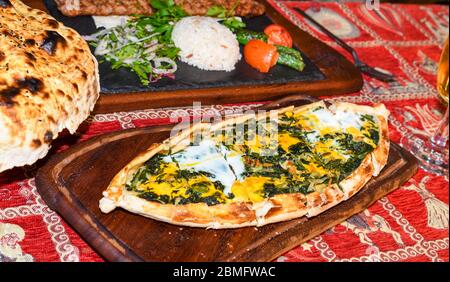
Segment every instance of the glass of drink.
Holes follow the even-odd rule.
[[[449,40],[447,37],[442,55],[440,61],[437,77],[437,87],[439,95],[443,102],[448,105],[449,99]]]
[[[440,122],[435,133],[430,139],[410,138],[406,138],[402,145],[410,150],[419,160],[422,168],[427,171],[441,175],[448,175],[449,161],[449,149],[448,145],[449,133],[449,105],[448,107],[449,95],[449,40],[447,37],[441,57],[438,70],[437,79],[437,88],[441,101],[447,105],[447,109],[443,119]]]

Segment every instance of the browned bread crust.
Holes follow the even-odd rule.
[[[72,134],[78,127],[88,116],[99,96],[99,85],[97,61],[92,55],[87,44],[77,32],[63,25],[42,11],[32,9],[18,0],[0,0],[0,172],[16,166],[21,166],[33,163],[47,154],[52,140],[56,138],[61,131],[67,128]]]

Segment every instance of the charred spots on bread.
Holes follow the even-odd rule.
[[[34,94],[35,93],[42,90],[44,85],[43,86],[43,82],[39,79],[32,77],[27,77],[24,79],[22,79],[18,81],[18,84],[20,88],[25,88],[29,90],[30,92]]]
[[[43,42],[40,47],[42,49],[48,53],[50,55],[54,55],[59,45],[60,47],[61,48],[65,48],[67,46],[67,42],[65,38],[55,31],[46,31],[46,36]]]
[[[388,155],[389,151],[388,147],[386,145],[384,148],[383,146],[382,152],[384,155]]]
[[[69,95],[66,94],[63,90],[59,89],[57,89],[56,92],[57,95],[62,98],[66,98],[68,101],[72,102],[73,100],[73,98]]]
[[[385,128],[383,128],[382,131],[382,135],[384,136],[388,136],[388,130]]]
[[[6,29],[2,29],[4,30],[1,30],[1,33],[6,37],[12,37],[12,35],[10,31]]]
[[[85,81],[86,81],[88,77],[87,73],[83,70],[81,72],[82,79]]]
[[[48,115],[47,118],[49,122],[55,124],[56,123],[55,119],[52,115]]]
[[[42,97],[45,101],[46,100],[50,99],[50,94],[48,92],[44,92],[42,93]]]
[[[370,164],[365,164],[365,165],[362,169],[364,174],[365,174],[367,175],[372,173],[372,168]]]
[[[75,62],[78,62],[79,61],[79,57],[75,54],[76,55],[73,55],[71,59]]]
[[[36,139],[32,140],[32,145],[36,148],[40,147],[42,144],[42,143],[39,139]]]
[[[34,62],[36,61],[36,57],[31,53],[29,52],[25,52],[25,56],[31,61]]]
[[[12,7],[12,5],[10,1],[8,0],[0,0],[0,6],[1,8],[5,8]]]
[[[56,29],[60,26],[59,25],[58,21],[57,21],[53,19],[45,19],[44,22],[44,24],[46,24],[50,27]]]
[[[49,144],[44,143],[44,133],[48,143],[64,130],[71,132],[76,130],[92,108],[95,101],[89,97],[87,91],[80,90],[92,88],[92,84],[98,84],[98,76],[91,76],[92,67],[97,67],[87,45],[79,34],[64,27],[63,24],[51,19],[46,13],[33,9],[29,9],[16,0],[0,0],[0,67],[0,127],[2,143],[2,150],[13,157],[0,161],[0,171],[33,163],[48,153],[50,149]],[[77,64],[88,73],[89,81],[82,82],[80,73],[74,69]],[[72,115],[72,107],[80,107],[80,116]],[[76,93],[71,84],[76,81],[78,83],[80,92]],[[68,59],[75,53],[79,54],[77,62]],[[80,54],[76,51],[78,47],[85,49],[85,53]],[[7,4],[12,3],[12,8],[1,8]],[[57,88],[65,90],[59,94],[55,93]],[[73,102],[69,101],[65,96],[73,96]],[[68,34],[72,34],[73,41],[69,39]]]
[[[14,98],[21,93],[24,88],[34,94],[42,90],[44,86],[42,81],[36,78],[32,77],[25,77],[27,78],[17,80],[15,84],[5,89],[0,91],[0,105],[9,107],[15,104]]]
[[[36,41],[33,39],[26,39],[25,41],[25,45],[29,46],[30,47],[34,46],[35,44],[36,46]]]
[[[53,139],[53,134],[52,132],[48,130],[44,135],[44,142],[47,143],[51,143],[51,142]]]
[[[12,107],[15,103],[14,98],[21,93],[21,89],[17,87],[10,87],[0,91],[0,106]]]
[[[72,85],[77,93],[78,91],[79,93],[79,88],[77,83],[72,83]]]
[[[57,88],[56,93],[59,97],[65,97],[66,96],[63,90],[59,89],[58,90]]]

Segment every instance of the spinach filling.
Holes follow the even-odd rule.
[[[309,187],[309,183],[301,182],[290,181],[285,185],[281,186],[277,186],[273,183],[265,183],[264,186],[264,197],[272,197],[278,194],[288,194],[297,193],[308,194],[312,192]]]
[[[275,179],[287,179],[283,183],[277,185],[273,182],[265,183],[263,192],[265,197],[270,197],[279,194],[297,193],[308,194],[314,191],[311,185],[323,185],[338,184],[343,180],[349,176],[353,171],[359,167],[367,155],[373,152],[374,147],[369,144],[362,141],[356,141],[351,134],[342,132],[337,132],[320,137],[319,142],[325,142],[329,140],[334,140],[336,144],[336,149],[344,153],[349,157],[345,160],[339,159],[328,159],[325,154],[314,152],[313,144],[308,141],[307,136],[310,132],[298,126],[293,125],[296,121],[293,116],[281,115],[280,120],[279,129],[280,133],[286,133],[298,139],[298,143],[290,146],[287,152],[279,146],[277,155],[269,157],[247,152],[246,154],[251,161],[248,165],[246,162],[246,172],[245,176],[263,176]],[[379,130],[373,116],[367,115],[363,115],[360,119],[366,125],[361,128],[361,132],[369,132],[362,134],[373,142],[377,147],[379,143]],[[305,167],[311,163],[316,164],[327,171],[327,175],[314,175],[308,172]],[[288,169],[283,168],[281,164],[287,160],[291,161],[294,164],[296,169],[295,173],[300,175],[301,181],[294,180],[292,175]],[[255,167],[255,161],[260,165]]]
[[[280,194],[301,193],[305,195],[314,192],[316,187],[326,187],[330,185],[337,185],[359,167],[364,159],[378,146],[380,138],[379,129],[374,117],[369,115],[364,115],[359,118],[364,125],[360,130],[363,136],[371,140],[372,144],[368,144],[359,138],[355,138],[352,134],[340,131],[326,134],[319,137],[317,142],[322,144],[329,142],[333,143],[331,150],[346,156],[345,158],[334,158],[330,152],[317,152],[316,144],[309,142],[307,135],[315,132],[306,130],[297,124],[297,120],[291,115],[282,114],[278,124],[278,134],[287,134],[297,141],[287,149],[279,144],[275,149],[275,154],[265,155],[252,151],[249,146],[238,142],[243,139],[252,141],[257,133],[246,124],[239,128],[228,128],[222,136],[221,143],[227,149],[242,153],[245,170],[243,177],[266,177],[271,180],[264,184],[261,193],[265,198]],[[225,196],[223,192],[225,188],[221,181],[212,182],[213,175],[204,171],[178,170],[169,176],[164,173],[164,163],[163,159],[168,153],[156,155],[145,163],[143,167],[135,173],[133,178],[125,188],[129,191],[135,191],[140,198],[165,204],[183,205],[193,203],[205,203],[211,206],[221,204],[234,197],[234,195]],[[142,190],[138,188],[156,174],[156,181],[161,183],[169,181],[182,182],[188,186],[183,196],[177,195],[179,191],[175,189],[173,195],[159,195],[151,191]],[[205,177],[210,181],[201,181],[190,184],[187,181],[197,177]],[[310,171],[313,165],[318,172]],[[262,147],[269,147],[269,144],[263,144]],[[211,192],[212,184],[215,190]]]
[[[137,196],[146,200],[153,201],[165,204],[183,205],[193,203],[205,203],[209,205],[215,205],[225,203],[226,200],[223,195],[224,185],[218,181],[200,181],[189,185],[188,181],[198,177],[205,177],[210,179],[214,176],[207,172],[202,171],[184,170],[177,169],[174,174],[170,174],[163,173],[165,165],[163,158],[166,156],[162,154],[158,154],[146,162],[142,168],[136,172],[132,180],[126,186],[126,190],[135,192]],[[174,188],[171,195],[161,195],[151,191],[139,189],[141,185],[146,183],[150,178],[151,177],[157,175],[155,182],[160,183],[166,182],[170,180],[173,183],[178,182],[189,186],[186,190],[185,195],[177,195],[180,189]],[[203,195],[211,189],[210,185],[213,185],[217,191],[211,195],[204,197]],[[233,198],[232,194],[227,198]]]

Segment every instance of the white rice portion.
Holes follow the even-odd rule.
[[[241,58],[239,44],[234,34],[227,28],[221,24],[215,19],[210,17],[193,16],[184,18],[175,25],[172,35],[172,39],[176,47],[181,50],[180,55],[181,61],[204,70],[213,71],[231,71],[235,69],[235,65]]]

